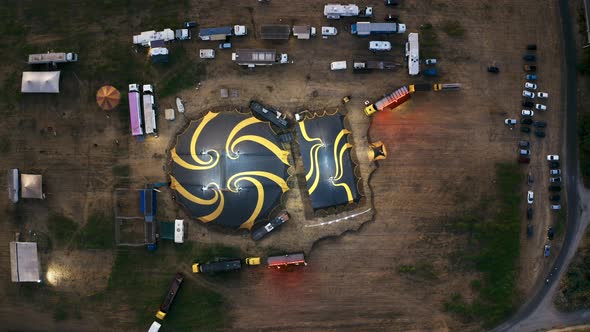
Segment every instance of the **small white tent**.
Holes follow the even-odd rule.
[[[21,93],[59,93],[59,85],[60,71],[53,71],[51,72],[23,72],[21,88]]]

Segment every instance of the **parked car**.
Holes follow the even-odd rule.
[[[552,227],[550,226],[548,227],[547,236],[549,240],[553,240],[554,236],[554,231]]]
[[[521,132],[526,133],[530,133],[531,131],[532,130],[528,127],[522,126],[520,129]]]
[[[550,171],[550,175],[559,175],[561,174],[561,170],[559,169],[551,169]]]
[[[529,186],[533,184],[534,183],[534,179],[533,175],[529,173],[527,178],[527,182]]]
[[[522,104],[523,107],[527,107],[531,108],[534,107],[534,103],[530,101],[523,101]]]
[[[546,136],[545,132],[538,130],[537,129],[534,133],[536,137],[543,138]]]
[[[535,55],[528,54],[524,56],[523,55],[523,60],[528,61],[535,61],[536,59]]]
[[[530,146],[530,142],[525,140],[522,140],[518,142],[518,146],[522,148],[529,148]]]
[[[535,98],[535,94],[532,92],[525,90],[523,90],[522,96],[528,98],[533,99]]]
[[[556,161],[552,161],[554,162],[549,162],[549,165],[550,169],[556,169],[560,167],[560,163]]]
[[[530,150],[526,149],[519,149],[519,154],[525,156],[529,156],[530,154]]]
[[[531,223],[527,224],[527,237],[531,238],[534,232],[534,227]]]
[[[528,44],[526,48],[528,50],[535,50],[537,49],[537,45],[535,44]]]
[[[193,21],[188,21],[190,22],[184,22],[183,24],[183,28],[195,28],[197,26],[197,22]]]
[[[550,209],[553,210],[560,210],[561,208],[562,207],[558,204],[554,205],[550,205]]]
[[[533,215],[533,209],[532,207],[528,207],[527,210],[527,219],[530,220],[532,219]]]
[[[552,185],[549,187],[549,191],[556,192],[560,192],[561,190],[561,186],[557,185]]]
[[[546,105],[540,104],[535,104],[535,109],[544,111],[548,109],[547,108]]]
[[[431,58],[433,59],[426,59],[425,62],[426,65],[433,65],[437,63],[437,59]]]
[[[323,37],[324,36],[330,36],[337,35],[337,29],[334,27],[324,26],[323,25],[321,29]]]
[[[529,125],[533,124],[533,120],[530,118],[522,118],[521,120],[521,124]]]
[[[530,110],[523,109],[521,112],[521,115],[524,116],[532,117],[534,116],[534,112]]]
[[[560,177],[551,177],[550,180],[551,183],[560,183],[562,182],[562,178]]]
[[[551,202],[559,202],[560,200],[560,195],[551,195],[550,198],[549,198]]]
[[[517,120],[515,119],[505,119],[504,123],[507,125],[512,126],[517,124]]]
[[[523,66],[524,71],[529,72],[535,72],[537,69],[538,68],[534,65],[529,65],[527,64]]]
[[[550,161],[558,161],[559,159],[559,155],[547,155],[547,160]]]
[[[530,162],[530,158],[522,156],[519,156],[518,161],[518,163],[525,164],[531,163]]]
[[[495,66],[489,66],[487,69],[488,72],[493,73],[499,73],[499,68]]]
[[[545,128],[547,124],[546,122],[542,121],[535,121],[533,124],[534,127],[539,128]]]
[[[219,45],[219,49],[228,49],[232,48],[232,46],[231,42],[223,42],[225,43],[220,43]]]
[[[399,1],[395,0],[385,0],[385,5],[390,6],[395,6],[399,5]]]
[[[526,90],[527,89],[536,90],[537,88],[537,84],[526,82],[524,86]]]
[[[551,249],[550,245],[546,244],[544,247],[544,257],[548,257],[550,254],[550,247]]]
[[[533,204],[534,198],[534,192],[532,191],[528,191],[527,194],[527,203],[529,204]]]
[[[544,99],[548,98],[548,93],[544,92],[538,92],[537,95],[538,98],[544,98]]]
[[[537,80],[537,75],[535,74],[528,74],[525,76],[526,80],[533,81]]]
[[[399,16],[397,15],[389,14],[385,16],[385,21],[390,21],[397,22],[399,20]]]

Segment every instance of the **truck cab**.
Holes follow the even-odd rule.
[[[153,94],[153,86],[150,84],[144,84],[142,90],[143,90],[143,94]]]
[[[288,63],[288,55],[285,53],[281,54],[280,55],[280,63],[282,64],[284,64]]]
[[[75,53],[68,53],[67,52],[66,57],[67,62],[77,62],[78,60],[78,55]]]
[[[133,84],[129,84],[129,92],[139,92],[140,88],[140,84],[134,83]]]
[[[246,26],[242,25],[235,25],[233,29],[235,31],[233,31],[235,36],[243,36],[247,35],[247,30]]]
[[[363,9],[359,12],[358,18],[359,17],[366,18],[374,16],[373,15],[373,7],[367,7]]]

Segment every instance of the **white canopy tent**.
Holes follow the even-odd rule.
[[[26,174],[21,174],[20,178],[21,186],[21,198],[27,198],[44,199],[45,197],[42,191],[42,175]]]
[[[52,71],[50,72],[23,72],[21,88],[21,93],[59,93],[59,85],[60,71]]]
[[[37,243],[33,242],[10,242],[10,254],[11,270],[12,282],[41,282],[39,258],[38,259]]]

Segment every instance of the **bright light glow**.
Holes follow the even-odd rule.
[[[55,269],[49,268],[46,275],[46,279],[48,283],[54,286],[57,285],[58,281],[58,274],[59,274]]]

